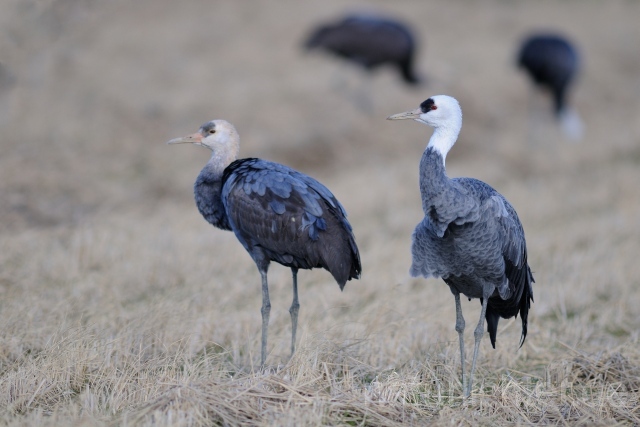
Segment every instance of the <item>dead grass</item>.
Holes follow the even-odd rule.
[[[354,6],[340,0],[303,4],[288,0],[272,6],[240,2],[165,2],[29,1],[4,1],[0,15],[0,122],[2,126],[0,168],[0,426],[215,425],[640,425],[640,353],[638,349],[640,317],[640,190],[640,111],[639,4],[624,1],[541,3],[488,1],[478,5],[437,1],[375,2],[366,4],[408,19],[427,40],[419,63],[430,85],[417,91],[399,86],[393,75],[382,72],[372,80],[374,116],[364,115],[330,85],[336,63],[299,53],[299,44],[310,25]],[[450,176],[471,175],[491,183],[511,200],[524,223],[536,281],[527,342],[518,350],[519,320],[501,321],[496,351],[483,341],[473,399],[462,402],[453,299],[443,283],[409,278],[409,235],[421,216],[416,167],[430,130],[417,124],[385,122],[386,115],[408,109],[435,93],[451,93],[461,101],[465,117],[461,139],[447,160]],[[212,117],[234,121],[242,135],[242,155],[267,157],[299,168],[325,181],[347,208],[361,252],[365,276],[340,291],[325,271],[302,272],[298,353],[289,361],[290,272],[274,264],[270,272],[272,304],[268,369],[258,370],[260,313],[259,274],[232,234],[215,230],[202,220],[192,202],[191,185],[207,156],[202,150],[164,146],[164,140],[192,131]],[[582,47],[586,68],[574,99],[587,125],[587,138],[579,144],[568,144],[549,122],[527,131],[527,81],[511,68],[517,40],[528,30],[540,27],[561,27]],[[475,301],[463,306],[468,325],[476,323],[480,305]],[[358,72],[345,70],[349,87],[355,90]]]

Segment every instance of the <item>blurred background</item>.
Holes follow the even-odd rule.
[[[509,199],[520,215],[528,239],[530,263],[536,279],[528,342],[519,354],[523,357],[557,339],[590,349],[601,343],[637,342],[640,233],[640,3],[629,1],[586,2],[428,1],[197,1],[4,0],[0,6],[0,277],[5,324],[21,318],[26,303],[33,304],[30,335],[26,328],[5,329],[7,334],[23,334],[21,341],[44,346],[47,328],[84,316],[96,324],[97,335],[125,313],[157,297],[166,302],[190,301],[193,316],[205,319],[201,337],[233,345],[250,337],[249,349],[257,352],[259,328],[259,274],[232,234],[214,229],[201,218],[193,202],[192,184],[210,154],[202,148],[164,145],[168,139],[194,132],[206,121],[220,117],[233,123],[241,135],[241,157],[261,157],[290,165],[325,182],[348,210],[363,259],[363,279],[349,283],[341,295],[326,272],[301,273],[301,328],[318,332],[332,328],[324,314],[333,307],[350,306],[351,310],[332,312],[334,321],[376,319],[382,310],[401,324],[415,327],[405,340],[420,346],[443,340],[455,343],[453,299],[443,283],[408,278],[410,234],[422,216],[418,186],[418,162],[432,130],[415,122],[387,122],[388,115],[415,108],[430,95],[449,94],[460,100],[464,116],[462,134],[446,160],[449,176],[473,176],[489,183]],[[426,80],[422,86],[403,85],[395,70],[381,68],[369,76],[366,88],[372,107],[366,112],[353,99],[367,73],[320,52],[305,52],[301,46],[315,26],[360,11],[389,15],[410,25],[418,43],[416,70]],[[522,38],[538,29],[556,31],[569,37],[580,52],[582,69],[568,98],[584,121],[584,136],[579,143],[566,138],[552,117],[550,98],[533,90],[531,81],[515,64]],[[273,267],[274,307],[271,334],[277,355],[287,355],[289,272]],[[498,337],[513,353],[520,332],[516,323],[503,322]],[[226,330],[222,319],[235,313],[249,317]],[[100,306],[114,298],[121,311]],[[476,312],[464,311],[469,322],[475,322]],[[14,342],[10,351],[19,354],[24,349]],[[175,330],[175,337],[185,336],[186,326]]]
[[[232,1],[136,2],[74,0],[8,1],[2,3],[0,54],[1,195],[0,226],[5,234],[27,227],[52,227],[72,224],[103,214],[121,215],[126,211],[158,208],[168,203],[189,203],[190,185],[208,153],[162,145],[169,138],[197,130],[199,125],[212,118],[225,118],[236,125],[242,137],[242,156],[263,156],[325,178],[355,166],[370,174],[391,169],[396,158],[412,158],[414,167],[431,130],[414,124],[384,122],[387,115],[413,108],[430,95],[443,93],[457,97],[463,106],[464,124],[460,141],[450,156],[474,159],[472,170],[452,159],[451,168],[489,180],[505,180],[567,170],[567,162],[594,155],[592,168],[604,167],[602,156],[611,156],[622,150],[640,150],[640,56],[637,49],[640,33],[635,23],[640,7],[635,2],[615,1],[604,4],[578,2],[542,3],[489,1],[476,4],[438,1],[366,2],[341,1],[313,2],[283,1],[273,5]],[[427,83],[418,87],[403,86],[393,69],[377,69],[367,87],[374,111],[367,115],[350,98],[350,91],[358,91],[365,72],[326,55],[304,51],[301,45],[314,27],[354,11],[376,12],[401,19],[414,30],[418,43],[417,69]],[[580,145],[567,145],[550,120],[529,139],[531,81],[514,66],[522,37],[536,30],[556,30],[573,41],[580,51],[583,68],[569,98],[585,120],[585,137]],[[347,90],[335,88],[336,75],[347,82]],[[358,192],[345,182],[344,199]]]

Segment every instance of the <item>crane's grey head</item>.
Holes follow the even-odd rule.
[[[461,125],[462,119],[462,112],[459,103],[455,98],[445,95],[437,95],[429,98],[420,104],[420,107],[414,110],[392,115],[387,118],[389,120],[401,120],[412,119],[435,128],[444,127],[454,127],[459,124],[458,129]]]
[[[189,143],[208,148],[213,152],[212,156],[216,156],[224,160],[231,159],[228,163],[236,159],[239,151],[239,135],[234,126],[230,123],[224,120],[212,120],[202,125],[197,132],[186,136],[173,139],[167,142],[167,144],[176,144]]]

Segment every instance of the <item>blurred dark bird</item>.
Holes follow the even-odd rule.
[[[553,109],[555,117],[560,123],[566,135],[573,139],[580,139],[583,132],[583,125],[577,113],[569,107],[567,101],[569,89],[576,79],[579,72],[580,64],[579,57],[576,49],[568,40],[561,36],[552,34],[535,34],[526,38],[521,45],[518,55],[518,66],[526,71],[534,83],[538,86],[551,91],[553,99]]]
[[[170,140],[168,144],[189,143],[205,147],[212,151],[211,157],[197,178],[194,187],[196,205],[205,219],[215,227],[233,232],[255,262],[262,277],[262,323],[261,366],[265,363],[270,304],[268,289],[267,273],[271,260],[291,268],[293,277],[293,300],[290,310],[292,325],[291,353],[294,353],[299,306],[297,286],[297,269],[324,268],[330,272],[342,290],[348,280],[359,278],[361,273],[360,257],[351,226],[347,220],[345,209],[328,189],[316,180],[293,169],[277,163],[254,158],[237,159],[239,151],[239,135],[233,125],[223,120],[214,120],[204,124],[195,134]]]
[[[416,42],[411,31],[405,24],[389,18],[366,15],[350,15],[335,23],[322,25],[313,30],[304,45],[308,49],[322,49],[361,66],[369,72],[382,65],[388,64],[397,68],[404,82],[411,85],[419,84],[420,80],[414,71],[414,59],[416,47]]]
[[[448,178],[445,169],[445,157],[456,141],[462,125],[462,111],[456,99],[441,94],[425,100],[418,109],[390,116],[389,120],[412,119],[431,126],[434,130],[420,162],[420,189],[425,217],[415,228],[412,238],[412,264],[410,272],[413,277],[442,278],[454,294],[456,309],[456,330],[459,335],[464,396],[470,396],[475,367],[485,319],[494,349],[499,318],[510,318],[519,314],[522,320],[521,347],[526,337],[528,312],[533,299],[532,284],[534,280],[527,262],[527,251],[523,228],[514,209],[502,195],[484,182],[471,178]],[[474,332],[475,344],[472,365],[467,385],[463,333],[465,326],[460,300],[461,293],[470,299],[479,297],[482,307],[479,322]]]

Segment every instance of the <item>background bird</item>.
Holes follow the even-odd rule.
[[[576,111],[568,106],[567,98],[570,88],[575,81],[580,69],[579,55],[576,48],[565,37],[554,34],[533,34],[525,39],[522,43],[518,55],[518,66],[525,70],[535,85],[551,91],[553,101],[553,113],[567,136],[573,139],[580,139],[583,132],[582,122]]]
[[[350,15],[334,23],[321,25],[312,31],[305,44],[306,48],[311,49],[319,48],[357,64],[370,71],[384,64],[389,64],[397,68],[404,82],[413,85],[421,82],[414,71],[414,59],[416,47],[415,38],[407,25],[394,19],[372,15]]]
[[[271,260],[291,268],[293,279],[293,300],[290,310],[292,326],[291,355],[294,351],[299,307],[297,285],[297,269],[324,268],[330,272],[342,290],[346,281],[360,277],[361,269],[360,257],[351,226],[347,220],[345,209],[326,187],[314,179],[284,165],[260,159],[250,158],[236,160],[239,152],[239,135],[233,125],[223,120],[214,120],[206,123],[194,134],[170,140],[169,144],[190,143],[208,148],[212,151],[211,158],[199,174],[194,186],[195,199],[199,211],[208,222],[221,229],[233,231],[236,236],[255,262],[262,277],[262,321],[261,366],[265,363],[270,304],[268,289],[267,273]]]
[[[320,49],[342,58],[363,68],[369,75],[380,66],[388,65],[397,69],[403,81],[410,86],[419,84],[421,80],[416,73],[415,69],[416,43],[414,35],[407,25],[392,18],[362,14],[348,15],[334,23],[323,24],[314,29],[305,41],[305,47],[309,50]],[[372,107],[368,93],[371,91],[365,86],[357,100],[362,108],[370,112]],[[368,84],[368,75],[364,83]]]
[[[410,272],[412,276],[442,278],[449,286],[455,298],[456,312],[456,330],[459,335],[462,369],[463,391],[466,397],[470,395],[475,367],[485,318],[492,345],[494,349],[499,318],[509,318],[520,314],[522,321],[521,346],[526,338],[528,311],[533,298],[532,285],[534,280],[527,262],[527,252],[524,232],[515,210],[503,196],[484,182],[471,178],[448,178],[445,169],[445,157],[456,141],[462,125],[462,111],[456,99],[441,95],[431,97],[422,103],[418,109],[390,116],[390,120],[412,119],[435,128],[420,162],[420,189],[425,217],[416,227],[412,237],[412,264]],[[460,293],[469,298],[480,298],[482,309],[478,324],[474,332],[475,342],[472,364],[467,386],[465,371],[465,357],[463,333],[465,324],[461,308]]]

